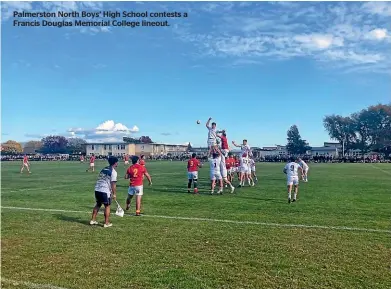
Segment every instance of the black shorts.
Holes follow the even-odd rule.
[[[110,205],[111,203],[111,198],[107,196],[107,193],[106,193],[95,191],[95,197],[97,206],[101,206],[102,204],[106,206]]]

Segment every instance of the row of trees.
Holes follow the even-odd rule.
[[[63,136],[49,136],[44,138],[40,141],[30,141],[25,144],[23,148],[20,143],[12,140],[9,140],[1,145],[2,147],[2,153],[7,154],[20,154],[24,152],[29,153],[35,153],[37,152],[47,154],[63,153],[74,154],[85,153],[85,147],[86,141],[82,139],[78,138],[66,138]]]
[[[62,154],[78,154],[86,152],[86,148],[85,144],[87,143],[84,139],[78,138],[67,138],[63,136],[48,136],[39,141],[30,141],[25,144],[24,147],[19,143],[13,140],[9,140],[1,145],[2,149],[2,153],[7,154],[11,154],[32,153],[55,154],[59,153]],[[139,143],[152,143],[151,137],[147,136],[142,136],[137,139],[132,139]]]
[[[324,118],[324,126],[330,137],[343,145],[345,151],[354,150],[360,150],[362,154],[372,151],[382,153],[388,156],[391,154],[391,104],[386,105],[378,104],[354,113],[348,116],[334,115],[329,115]]]

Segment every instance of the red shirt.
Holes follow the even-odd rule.
[[[28,157],[26,156],[24,156],[23,161],[23,163],[27,163],[28,161]]]
[[[140,165],[145,166],[145,161],[142,159],[140,159],[139,162]]]
[[[127,154],[124,158],[125,161],[128,161],[129,160],[129,156]]]
[[[146,172],[147,174],[147,171],[145,167],[139,164],[134,164],[128,168],[127,173],[129,175],[130,179],[130,186],[142,186],[143,184],[143,177]]]
[[[224,149],[228,150],[229,149],[228,142],[228,141],[226,137],[222,135],[221,138],[221,148]]]
[[[188,167],[187,165],[188,171],[189,172],[193,172],[198,171],[199,164],[200,164],[199,160],[195,158],[191,158],[188,162]]]
[[[232,166],[232,162],[231,158],[227,158],[226,161],[226,169],[229,170]]]
[[[240,167],[240,160],[238,159],[235,160],[235,165],[236,167]]]
[[[92,156],[90,159],[90,163],[94,163],[95,159],[95,156]]]
[[[81,155],[80,160],[84,160],[84,157],[82,156]]]

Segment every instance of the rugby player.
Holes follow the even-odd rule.
[[[144,166],[139,163],[139,157],[133,155],[132,160],[132,166],[129,167],[125,175],[125,179],[130,179],[130,182],[128,190],[128,196],[126,200],[126,210],[129,210],[131,201],[134,195],[136,195],[136,216],[141,216],[141,202],[143,194],[143,181],[144,175],[148,179],[150,187],[152,185],[152,181],[151,177]]]

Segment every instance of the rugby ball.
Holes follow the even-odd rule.
[[[197,124],[200,124],[200,120],[197,120]]]

